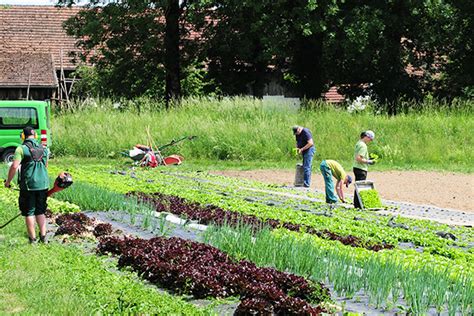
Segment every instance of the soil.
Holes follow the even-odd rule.
[[[448,173],[425,171],[388,171],[386,172],[369,172],[368,179],[374,181],[375,186],[382,198],[387,200],[402,201],[418,204],[431,205],[439,207],[466,211],[474,214],[474,175],[470,174]],[[226,171],[216,171],[211,173],[227,176],[245,178],[258,181],[281,185],[291,185],[294,181],[294,172],[286,170],[267,170],[233,171],[228,170]],[[324,180],[320,174],[313,174],[311,188],[324,191]],[[354,192],[350,189],[345,189],[345,193],[351,194]]]

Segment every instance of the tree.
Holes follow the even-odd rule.
[[[204,36],[207,42],[205,53],[208,59],[210,75],[217,79],[223,87],[222,89],[230,94],[247,92],[249,85],[254,96],[261,97],[264,85],[269,79],[267,74],[271,73],[281,78],[292,78],[288,82],[288,86],[306,98],[320,98],[326,84],[323,61],[323,52],[325,33],[325,15],[337,5],[332,1],[296,0],[298,1],[277,0],[273,1],[265,0],[260,1],[250,0],[241,1],[231,0],[210,1],[209,24],[205,29]]]
[[[180,51],[179,46],[180,42],[179,21],[181,13],[181,9],[179,4],[179,0],[166,0],[165,15],[166,22],[164,46],[165,46],[165,56],[164,61],[166,73],[166,88],[165,95],[167,103],[171,100],[175,100],[179,99],[181,95],[180,74]]]
[[[252,93],[256,97],[263,97],[265,84],[269,82],[271,76],[279,78],[305,98],[320,98],[323,91],[330,85],[339,85],[344,93],[353,96],[370,87],[389,113],[397,114],[396,101],[400,98],[421,98],[426,91],[452,96],[457,95],[472,87],[472,3],[466,0],[397,0],[375,1],[363,0],[345,1],[323,0],[210,0],[190,1],[168,0],[155,1],[135,0],[113,2],[89,1],[89,11],[84,11],[66,24],[68,32],[79,39],[78,44],[85,52],[82,57],[94,62],[110,93],[130,97],[146,94],[164,96],[167,101],[180,98],[182,75],[190,64],[205,64],[209,77],[217,83],[221,91],[231,95]],[[197,31],[199,38],[191,38],[190,31]],[[71,4],[73,0],[63,0],[59,2]]]
[[[211,1],[201,8],[205,11],[202,36],[203,40],[201,50],[202,58],[207,63],[210,77],[214,78],[223,92],[232,95],[250,93],[258,97],[262,97],[264,87],[273,57],[271,47],[272,28],[275,24],[269,12],[271,12],[272,1],[226,0],[222,1]]]
[[[327,78],[326,72],[327,68],[324,64],[324,43],[326,39],[326,16],[330,15],[330,10],[333,10],[338,5],[334,2],[322,0],[318,1],[312,0],[308,1],[304,0],[297,1],[282,1],[280,2],[277,14],[281,15],[283,24],[286,28],[285,37],[279,39],[277,51],[281,54],[281,58],[285,62],[280,66],[287,71],[284,72],[295,80],[293,85],[302,97],[313,99],[321,98],[322,94],[326,88]]]
[[[469,0],[447,0],[448,5],[440,16],[445,19],[444,28],[437,32],[445,44],[443,52],[444,62],[440,67],[443,72],[438,89],[441,96],[451,98],[459,95],[472,98],[474,97],[474,2]]]
[[[386,110],[391,114],[397,114],[396,101],[400,98],[420,99],[424,93],[434,91],[438,78],[443,70],[447,56],[451,55],[449,47],[455,35],[450,31],[454,22],[451,5],[446,1],[418,0],[403,0],[371,1],[359,0],[341,4],[340,11],[329,24],[329,39],[326,43],[326,63],[333,62],[335,69],[329,79],[334,84],[343,85],[341,90],[350,95],[361,93],[362,88],[369,84],[381,103],[387,106]]]
[[[77,45],[82,49],[81,58],[94,64],[103,82],[106,94],[131,98],[142,95],[159,96],[164,96],[167,103],[174,99],[179,99],[181,95],[180,76],[181,63],[180,34],[180,19],[186,0],[180,5],[179,0],[148,1],[144,0],[129,0],[120,2],[98,1],[88,1],[87,7],[65,23],[65,28],[68,33],[78,39]],[[70,0],[62,0],[58,4],[73,5],[76,1]],[[165,89],[161,87],[165,81]]]

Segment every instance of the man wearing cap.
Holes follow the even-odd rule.
[[[25,127],[21,136],[24,140],[23,144],[16,148],[13,161],[8,172],[8,177],[4,185],[9,188],[12,180],[21,164],[21,170],[18,177],[18,181],[20,189],[19,200],[19,207],[22,215],[24,216],[30,243],[36,243],[35,220],[39,227],[40,233],[40,242],[46,242],[46,224],[45,213],[47,205],[47,193],[49,185],[49,180],[47,170],[48,149],[39,144],[36,140],[36,131],[31,127]]]
[[[355,177],[355,181],[365,180],[367,179],[368,165],[373,165],[376,161],[369,159],[367,144],[374,140],[375,136],[374,132],[370,130],[367,131],[362,132],[360,136],[360,140],[356,143],[354,157],[353,170]],[[358,199],[357,200],[356,195],[354,192],[354,208],[360,208],[360,203]]]
[[[342,184],[346,185],[346,189],[352,182],[352,177],[349,175],[347,175],[343,168],[337,161],[333,160],[323,160],[320,165],[320,169],[324,179],[325,185],[326,203],[334,204],[338,202],[337,198],[334,194],[334,189],[336,189],[337,195],[342,203],[345,203],[343,191]],[[333,175],[337,180],[335,188],[332,179]]]
[[[296,144],[297,152],[303,156],[303,163],[304,187],[310,187],[311,181],[311,177],[312,161],[315,150],[312,134],[310,130],[301,126],[293,126],[292,129],[296,139]]]

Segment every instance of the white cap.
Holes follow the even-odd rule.
[[[369,130],[368,129],[365,133],[365,137],[366,136],[372,140],[375,138],[375,133],[373,131]]]

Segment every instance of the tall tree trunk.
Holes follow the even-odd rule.
[[[180,43],[179,26],[180,9],[179,0],[167,0],[167,7],[165,11],[165,17],[166,21],[164,45],[165,45],[165,55],[164,60],[166,75],[165,83],[166,85],[165,90],[166,106],[169,107],[170,101],[179,100],[181,95],[180,74],[180,50],[179,45]]]
[[[253,58],[254,56],[253,72],[254,76],[253,77],[252,88],[253,96],[257,98],[263,98],[263,92],[265,85],[265,76],[267,67],[266,63],[262,61],[262,52],[263,54],[262,44],[259,39],[256,39],[253,44],[254,48],[254,53]]]
[[[397,115],[397,101],[407,90],[407,74],[402,59],[402,53],[401,40],[403,36],[404,22],[404,16],[410,14],[404,4],[404,0],[395,0],[388,9],[388,17],[386,21],[386,26],[384,32],[384,36],[386,39],[386,43],[381,52],[383,57],[383,61],[379,70],[379,95],[385,104],[389,115]]]
[[[401,51],[400,42],[401,38],[396,30],[392,29],[393,30],[387,30],[386,35],[387,41],[387,45],[384,50],[385,58],[384,62],[381,66],[379,76],[380,76],[379,87],[381,99],[385,103],[389,115],[397,115],[397,109],[396,102],[400,95],[404,80],[403,76],[404,68],[401,59]]]
[[[253,96],[257,98],[263,98],[263,94],[265,86],[265,82],[266,70],[267,69],[266,64],[261,62],[257,62],[254,66],[255,71],[255,75],[254,80],[252,85],[253,91]]]
[[[324,77],[322,64],[323,44],[323,35],[319,33],[308,36],[299,35],[299,37],[296,42],[294,61],[295,72],[299,80],[300,80],[299,89],[303,97],[310,99],[316,99],[321,98],[321,95],[324,89]]]

